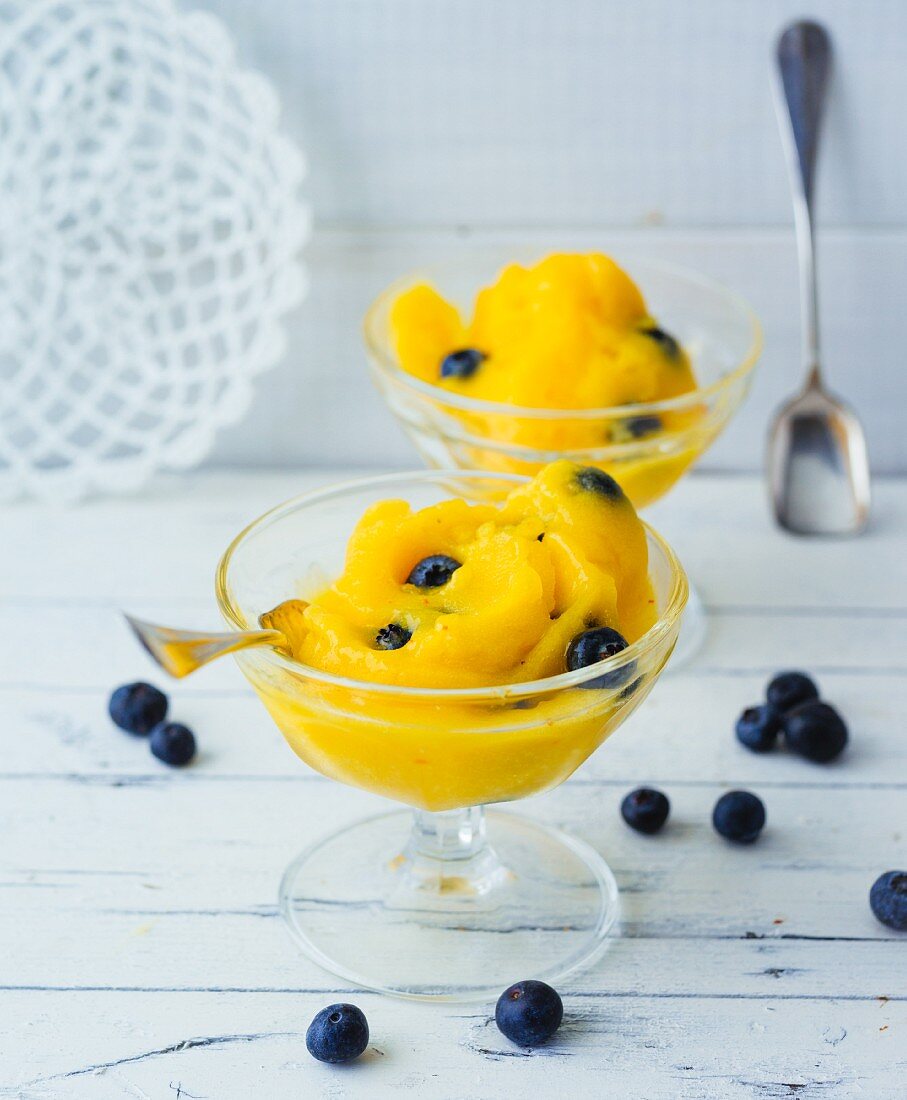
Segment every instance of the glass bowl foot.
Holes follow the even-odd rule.
[[[280,908],[291,932],[306,954],[323,968],[360,986],[403,998],[446,1001],[493,1000],[513,982],[533,977],[554,984],[598,958],[613,937],[619,912],[618,888],[611,870],[599,854],[580,840],[516,815],[488,812],[486,840],[484,812],[473,809],[436,813],[415,812],[399,811],[360,821],[321,840],[302,852],[286,870],[280,889]]]

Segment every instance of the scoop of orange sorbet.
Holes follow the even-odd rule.
[[[348,543],[344,571],[331,585],[316,593],[302,592],[261,617],[261,625],[282,630],[292,657],[307,665],[348,678],[403,686],[444,688],[494,686],[539,679],[567,671],[567,648],[583,631],[609,626],[632,643],[655,622],[655,606],[649,582],[645,531],[634,509],[616,482],[602,471],[561,460],[543,468],[532,481],[517,488],[500,504],[450,499],[414,512],[404,500],[386,500],[371,507],[360,520]]]
[[[610,408],[671,398],[695,389],[695,380],[686,351],[651,316],[637,284],[610,258],[598,253],[552,255],[527,268],[513,263],[503,270],[495,283],[478,292],[471,320],[467,320],[431,286],[421,283],[401,293],[391,308],[390,322],[401,368],[420,379],[459,394],[508,405],[554,409]],[[540,441],[565,445],[593,445],[591,438]],[[519,442],[538,443],[533,437]]]

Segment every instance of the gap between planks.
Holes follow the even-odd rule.
[[[354,993],[358,996],[387,997],[384,993],[354,986],[321,987],[289,986],[284,987],[238,986],[121,986],[87,985],[58,986],[54,985],[0,985],[0,992],[98,993],[221,994],[256,995],[330,995]],[[757,993],[638,992],[630,990],[587,990],[570,992],[566,998],[578,1000],[705,1001],[774,1002],[779,1001],[837,1003],[907,1003],[907,996],[892,995]],[[457,987],[445,987],[453,997],[459,993]],[[479,1012],[477,1016],[487,1017],[487,1012]]]

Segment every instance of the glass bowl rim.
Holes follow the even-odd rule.
[[[460,688],[440,688],[393,685],[339,676],[283,656],[273,646],[258,647],[256,651],[282,670],[333,686],[364,693],[455,702],[490,700],[498,702],[579,686],[587,681],[629,666],[657,646],[678,620],[687,601],[688,584],[685,572],[673,549],[655,529],[641,519],[650,551],[653,545],[664,557],[671,571],[672,585],[664,611],[650,629],[617,655],[587,667],[531,681],[510,684]],[[291,514],[310,505],[372,489],[418,482],[432,483],[450,479],[465,480],[499,481],[513,485],[527,483],[531,478],[508,473],[450,469],[434,469],[375,475],[338,482],[297,495],[268,510],[245,526],[231,541],[218,562],[215,577],[215,595],[220,612],[230,628],[238,631],[259,629],[259,625],[247,623],[231,599],[228,584],[230,565],[234,554],[245,540]]]
[[[657,259],[628,257],[628,266],[646,267],[716,293],[748,319],[751,334],[749,347],[737,366],[710,384],[677,396],[646,402],[586,409],[555,409],[506,404],[455,393],[417,378],[400,368],[395,355],[389,353],[378,331],[378,317],[385,304],[407,286],[412,286],[416,280],[429,281],[430,273],[458,267],[458,260],[417,269],[396,279],[373,299],[366,312],[363,323],[364,340],[372,361],[396,383],[434,401],[466,412],[542,420],[602,420],[684,410],[716,395],[745,378],[753,369],[761,356],[763,348],[763,329],[757,314],[745,299],[719,282],[683,266]],[[617,258],[615,262],[622,265],[623,259]]]

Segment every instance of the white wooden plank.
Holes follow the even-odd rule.
[[[329,829],[386,806],[382,800],[314,776],[291,756],[233,667],[226,663],[174,688],[174,713],[196,727],[203,750],[196,766],[180,773],[156,764],[143,744],[111,728],[103,708],[112,682],[150,672],[117,623],[116,607],[134,599],[138,611],[210,621],[209,580],[213,559],[240,522],[299,488],[336,475],[204,475],[159,489],[153,497],[60,512],[28,506],[5,510],[0,545],[0,727],[8,731],[0,768],[0,823],[6,856],[0,863],[0,1019],[0,1095],[19,1097],[266,1096],[385,1097],[417,1091],[429,1098],[480,1100],[519,1092],[683,1098],[898,1096],[906,1065],[897,1040],[906,1022],[901,938],[873,920],[867,890],[879,871],[905,863],[907,748],[899,732],[907,699],[903,554],[907,517],[904,483],[881,485],[879,521],[864,540],[818,544],[787,540],[770,529],[759,511],[758,479],[692,477],[654,515],[677,543],[716,612],[711,638],[697,666],[662,683],[631,721],[564,786],[517,809],[581,835],[608,856],[623,890],[623,937],[596,967],[563,984],[568,1016],[563,1032],[547,1050],[523,1057],[498,1036],[486,1006],[416,1007],[348,990],[300,956],[285,936],[274,904],[278,875],[294,852]],[[730,727],[739,707],[761,693],[765,669],[788,663],[818,669],[823,689],[852,723],[853,743],[841,761],[825,769],[785,755],[753,756],[736,745]],[[303,1051],[303,1031],[317,1007],[345,996],[367,1008],[377,1051],[346,1071],[315,1065]],[[757,845],[742,850],[715,837],[708,819],[717,794],[734,785],[755,788],[767,802],[769,825]],[[623,791],[643,780],[662,786],[672,798],[672,821],[660,837],[642,838],[621,824],[617,810]],[[19,641],[24,625],[42,644],[25,651]]]
[[[199,912],[104,908],[27,906],[20,903],[18,920],[0,913],[0,930],[18,958],[11,974],[4,977],[3,996],[12,989],[42,989],[50,991],[127,990],[164,992],[326,993],[340,989],[355,995],[349,984],[319,969],[299,952],[276,913]],[[892,939],[829,941],[629,935],[615,941],[599,964],[561,982],[563,994],[591,997],[605,989],[611,996],[712,997],[769,1000],[779,998],[872,1000],[881,996],[905,999],[907,985],[889,970],[896,947]],[[489,937],[476,934],[469,943],[487,950]],[[847,957],[846,983],[842,982],[840,965],[843,951]],[[241,950],[224,951],[227,944],[243,945]],[[42,944],[39,953],[29,948],[30,941]],[[56,960],[49,974],[46,957]]]
[[[57,907],[65,929],[91,928],[91,912],[96,909],[258,912],[273,906],[281,871],[304,846],[348,822],[389,807],[384,800],[328,783],[229,780],[200,786],[187,776],[168,783],[120,782],[117,786],[93,780],[37,779],[29,783],[0,779],[7,863],[0,875],[4,897],[12,908]],[[568,783],[550,794],[523,803],[518,810],[572,831],[606,855],[625,893],[625,924],[631,932],[651,936],[742,938],[745,934],[877,938],[885,934],[868,909],[868,889],[879,873],[904,864],[903,822],[907,819],[907,790],[888,790],[883,797],[857,789],[812,790],[752,787],[764,797],[769,822],[758,844],[742,848],[723,841],[711,829],[711,810],[725,783],[672,789],[669,778],[656,777],[673,799],[672,827],[656,839],[642,838],[625,827],[616,812],[623,791]],[[20,947],[4,969],[9,981],[20,967],[48,967],[41,942],[30,941],[27,921],[19,930]]]
[[[201,0],[233,26],[242,59],[269,74],[283,97],[286,126],[305,143],[311,167],[308,189],[320,218],[330,222],[390,225],[609,224],[785,224],[790,220],[786,178],[769,87],[770,50],[779,27],[805,13],[795,0],[728,4],[719,0],[637,0],[632,5],[613,0],[495,0],[342,0],[268,0],[251,6],[244,0]],[[907,12],[899,0],[815,0],[810,13],[828,23],[838,51],[823,146],[820,214],[832,223],[882,225],[907,220],[904,149],[891,136],[900,132],[907,79],[902,62]]]
[[[759,645],[758,630],[769,630],[772,637],[785,633],[786,622],[769,623],[770,616],[809,612],[814,618],[814,634],[823,631],[823,614],[839,614],[856,619],[866,610],[896,619],[903,611],[907,597],[907,560],[900,546],[907,533],[907,482],[876,482],[875,510],[869,529],[856,539],[799,539],[779,530],[770,519],[766,488],[762,479],[712,478],[699,480],[695,475],[678,484],[675,490],[644,514],[671,541],[706,604],[723,615],[739,612],[767,616],[762,623],[755,623],[751,641]],[[874,646],[880,664],[897,655]]]
[[[68,608],[78,625],[82,610],[126,608],[149,616],[173,608],[188,625],[215,625],[218,621],[213,596],[213,574],[219,556],[240,528],[266,509],[295,494],[356,476],[355,470],[326,469],[267,474],[232,471],[158,480],[154,496],[93,502],[76,510],[44,508],[24,502],[0,513],[0,600],[11,616],[45,608],[61,619]],[[907,564],[898,540],[907,537],[907,481],[880,480],[876,486],[875,519],[869,530],[858,539],[821,540],[793,538],[774,528],[769,517],[761,479],[694,475],[680,482],[674,491],[646,514],[675,546],[707,603],[718,609],[748,613],[759,610],[859,613],[865,610],[891,615],[907,609]],[[0,647],[19,648],[16,639],[4,636]]]
[[[10,1023],[0,1056],[6,1095],[26,1100],[63,1096],[77,1100],[113,1100],[170,1096],[227,1098],[263,1095],[281,1100],[297,1096],[355,1100],[415,1095],[433,1100],[481,1100],[522,1094],[644,1097],[648,1100],[744,1100],[798,1096],[810,1099],[861,1095],[896,1100],[905,1063],[898,1037],[907,1021],[904,1004],[893,1001],[839,1002],[705,1000],[637,997],[566,998],[566,1022],[552,1044],[524,1054],[498,1034],[487,1010],[462,1007],[454,1014],[361,994],[355,998],[370,1017],[371,1052],[351,1067],[328,1067],[313,1062],[304,1051],[304,1029],[326,997],[277,994],[261,998],[238,995],[58,994],[24,992],[5,995]]]
[[[420,267],[470,255],[485,257],[490,271],[518,255],[535,256],[559,249],[602,249],[620,258],[636,255],[660,258],[697,270],[735,289],[752,303],[765,327],[765,352],[756,373],[752,393],[723,437],[702,460],[703,469],[761,470],[764,437],[770,413],[796,386],[801,372],[796,258],[792,230],[685,230],[518,229],[456,232],[373,231],[357,227],[316,232],[308,256],[312,271],[311,297],[289,324],[290,352],[282,363],[257,383],[254,406],[242,424],[225,430],[212,459],[216,463],[281,466],[302,462],[317,465],[417,465],[419,460],[383,406],[367,376],[361,334],[362,317],[374,296],[395,278]],[[907,434],[903,430],[903,403],[895,398],[901,387],[901,289],[907,281],[907,235],[903,230],[866,232],[838,230],[821,235],[819,246],[824,357],[831,385],[849,398],[865,421],[874,468],[881,473],[907,471]]]

